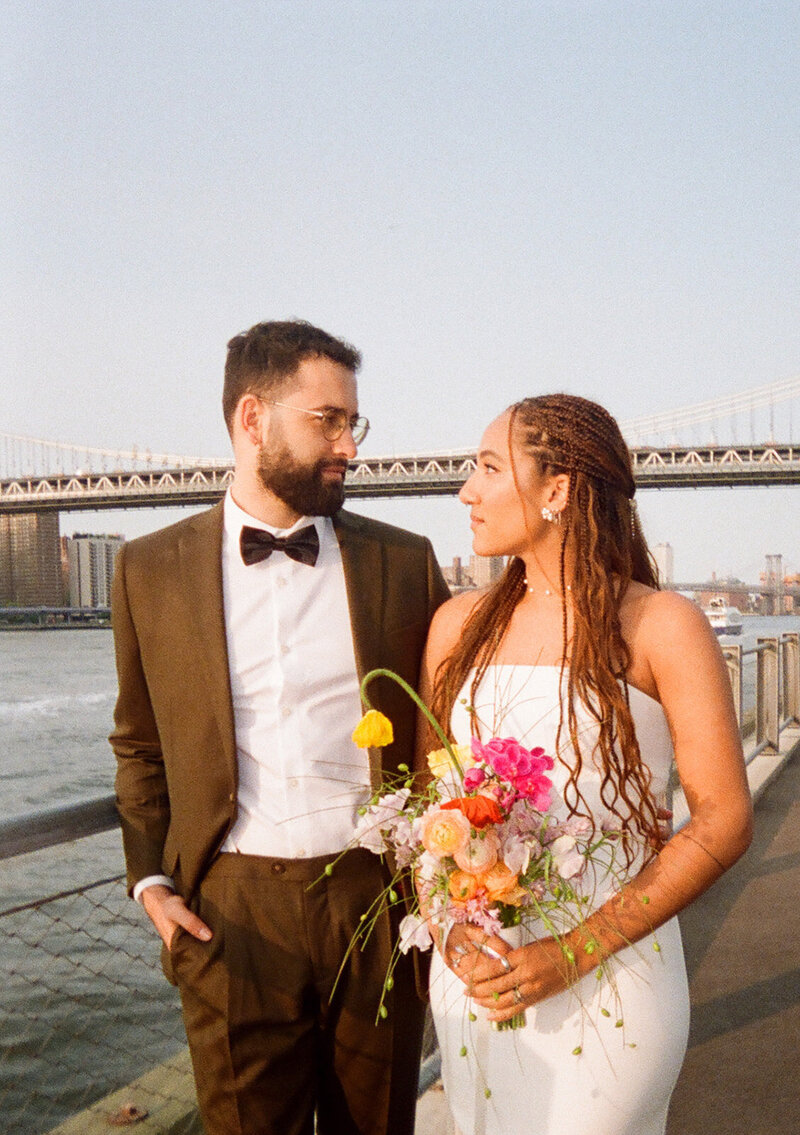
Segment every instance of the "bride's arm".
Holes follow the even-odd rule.
[[[690,820],[643,870],[563,941],[575,957],[574,965],[566,963],[558,942],[546,939],[510,952],[497,938],[488,943],[508,956],[512,971],[505,973],[497,962],[478,961],[470,977],[473,994],[498,1020],[510,1017],[522,1007],[514,992],[518,988],[524,1004],[532,1004],[562,990],[597,967],[598,961],[645,937],[705,892],[746,850],[752,837],[752,807],[727,671],[717,641],[703,614],[691,602],[667,592],[650,596],[636,634],[636,654],[645,665],[666,715],[672,735],[677,769],[690,812]]]

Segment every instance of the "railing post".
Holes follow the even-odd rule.
[[[789,632],[782,635],[783,691],[783,719],[800,725],[800,632]]]
[[[737,722],[740,732],[742,727],[742,646],[738,644],[723,646],[722,650],[728,670],[728,674],[732,690]]]
[[[757,638],[756,692],[756,744],[765,752],[777,753],[779,749],[780,715],[779,710],[780,678],[778,638]]]

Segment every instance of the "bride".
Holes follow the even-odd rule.
[[[677,913],[705,891],[746,849],[751,838],[752,812],[729,683],[721,652],[702,612],[688,600],[659,588],[637,518],[630,456],[615,421],[601,406],[574,396],[552,395],[521,400],[489,425],[482,440],[476,468],[459,495],[470,509],[476,554],[510,557],[502,578],[487,590],[461,593],[438,610],[431,628],[422,684],[438,720],[449,722],[453,741],[512,736],[527,747],[541,746],[556,759],[550,777],[559,800],[558,817],[616,832],[621,854],[613,874],[595,880],[585,920],[560,940],[535,928],[523,939],[491,934],[468,922],[450,925],[433,960],[430,990],[449,1108],[462,1135],[663,1135],[670,1096],[684,1058],[688,1029],[688,993]],[[672,757],[692,815],[687,825],[665,843],[660,832],[659,811],[667,800]],[[497,1030],[497,1026],[525,1010],[525,1028]]]

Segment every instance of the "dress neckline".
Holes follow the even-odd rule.
[[[532,671],[541,670],[546,670],[557,673],[561,672],[562,668],[560,664],[526,663],[490,663],[487,669],[495,669],[518,670],[524,669]],[[664,712],[662,703],[656,698],[636,686],[629,683],[627,689],[646,699]],[[565,673],[570,667],[564,667]],[[469,673],[474,673],[474,666]]]

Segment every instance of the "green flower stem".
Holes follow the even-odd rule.
[[[452,746],[441,726],[436,720],[427,706],[412,687],[402,678],[392,670],[381,668],[377,668],[367,673],[361,681],[360,690],[361,699],[368,710],[373,708],[366,691],[369,684],[374,678],[381,676],[388,677],[397,683],[409,696],[424,715],[435,733],[441,741],[459,775],[463,779],[463,770]]]

